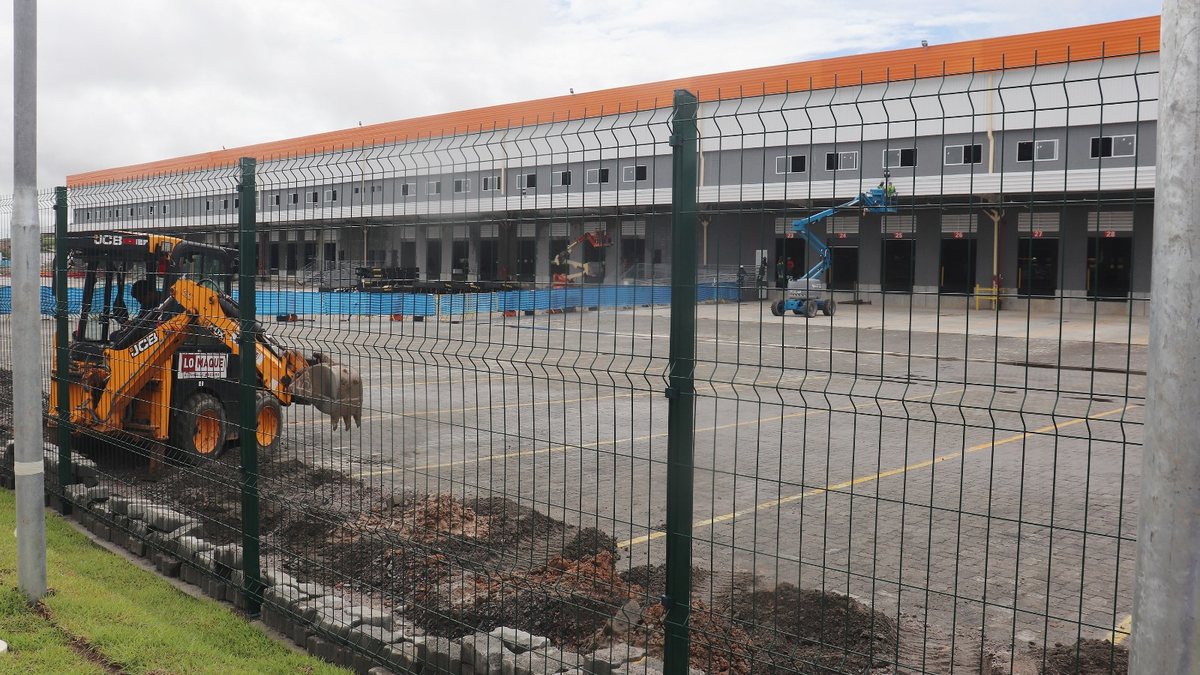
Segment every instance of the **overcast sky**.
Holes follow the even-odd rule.
[[[630,84],[845,54],[915,46],[923,39],[940,43],[1159,14],[1161,3],[1144,0],[1013,0],[990,2],[939,0],[832,2],[824,0],[692,0],[685,2],[546,0],[402,0],[43,0],[39,5],[39,174],[42,187],[62,184],[68,174],[428,114]],[[11,193],[12,19],[9,3],[3,13],[3,133],[0,192]]]

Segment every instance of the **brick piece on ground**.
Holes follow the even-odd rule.
[[[430,637],[425,640],[425,659],[426,669],[436,673],[460,673],[462,668],[461,646],[458,642],[442,637]]]
[[[373,654],[379,652],[383,646],[392,644],[403,640],[404,636],[384,627],[362,624],[351,628],[348,632],[348,641],[353,645],[359,647],[363,650]]]
[[[185,525],[196,520],[167,506],[155,505],[146,509],[145,521],[153,528],[162,532],[172,532]]]
[[[243,565],[241,547],[237,544],[228,544],[213,548],[216,563],[230,569],[242,569]]]
[[[461,656],[463,664],[473,666],[477,674],[481,675],[489,669],[489,658],[493,655],[500,657],[505,651],[504,642],[498,637],[486,632],[478,632],[461,639],[462,652]],[[500,661],[496,659],[496,664],[498,668]]]
[[[541,648],[549,644],[549,639],[533,635],[527,632],[511,627],[499,627],[491,631],[491,635],[500,638],[508,649],[518,653]]]
[[[106,486],[97,485],[92,487],[87,488],[86,495],[87,501],[90,502],[104,501],[109,499],[110,495],[110,489]]]
[[[413,673],[420,672],[423,665],[423,645],[418,645],[414,643],[405,642],[395,644],[384,649],[384,655],[388,665],[396,672]]]
[[[589,670],[599,675],[607,675],[629,663],[638,661],[644,658],[646,654],[645,649],[624,643],[615,643],[611,646],[599,649],[583,658],[581,665],[585,670]]]
[[[203,524],[196,520],[192,520],[177,528],[171,531],[168,536],[170,539],[177,540],[185,536],[200,537],[204,532]]]
[[[88,489],[88,487],[80,483],[67,485],[63,489],[63,493],[66,499],[74,503],[80,504],[85,502]]]

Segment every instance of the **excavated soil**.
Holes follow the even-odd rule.
[[[1123,675],[1128,672],[1128,649],[1122,645],[1114,645],[1108,640],[1084,639],[1070,645],[1056,644],[1044,653],[1044,665],[1040,666],[1042,675]],[[1043,659],[1039,657],[1035,660],[1041,665]]]
[[[755,671],[792,670],[809,673],[826,673],[865,672],[886,662],[887,655],[894,653],[897,637],[895,625],[891,619],[844,595],[800,588],[784,583],[773,589],[739,593],[732,598],[729,610],[734,623],[744,630],[762,651],[759,657],[766,661],[755,665]]]
[[[619,557],[613,537],[595,529],[574,527],[507,498],[385,493],[339,473],[310,467],[300,462],[266,457],[260,459],[263,552],[293,575],[403,608],[404,616],[431,634],[454,637],[506,625],[550,638],[557,647],[585,653],[620,641],[645,647],[651,656],[662,659],[665,611],[658,599],[665,588],[665,569],[661,564],[617,571]],[[691,666],[712,673],[740,675],[762,672],[865,672],[886,663],[881,659],[894,652],[895,628],[891,621],[848,597],[782,585],[767,591],[749,575],[736,576],[740,581],[719,598],[693,596],[691,604]],[[100,467],[120,481],[113,491],[175,503],[206,518],[206,537],[216,541],[238,541],[241,522],[236,450],[221,459],[196,466],[169,466],[157,476],[148,476],[145,467]],[[709,576],[705,570],[693,569],[695,588],[702,588]]]

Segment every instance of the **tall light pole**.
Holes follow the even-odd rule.
[[[13,413],[15,446],[14,469],[16,494],[18,578],[20,588],[30,601],[40,599],[46,592],[46,571],[42,394],[42,351],[40,301],[40,258],[41,240],[38,222],[36,172],[36,81],[37,77],[36,0],[14,0],[14,201],[12,221],[12,306]]]

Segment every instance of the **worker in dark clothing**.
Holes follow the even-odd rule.
[[[160,295],[154,287],[153,282],[149,279],[140,279],[132,284],[130,288],[130,294],[139,305],[139,312],[135,319],[143,316],[151,310],[159,305],[161,301]]]

